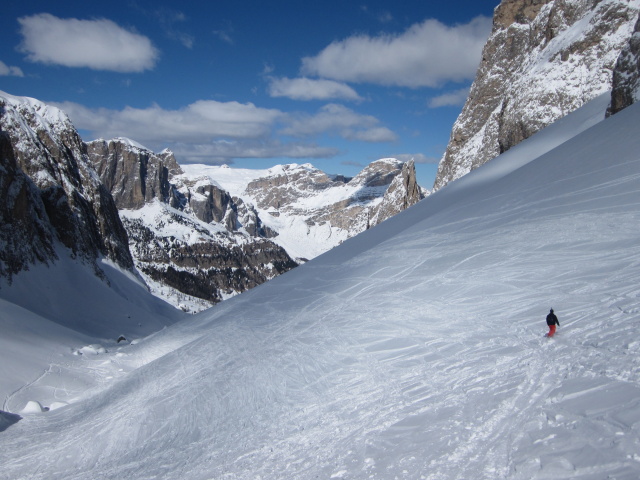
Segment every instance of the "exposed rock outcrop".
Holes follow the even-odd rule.
[[[0,97],[0,125],[1,163],[0,194],[4,200],[1,205],[3,246],[2,250],[3,272],[5,276],[27,268],[32,262],[47,262],[56,258],[56,241],[70,250],[71,255],[93,265],[97,274],[102,274],[96,260],[103,255],[125,269],[133,269],[133,261],[128,249],[128,240],[113,199],[96,174],[88,159],[86,148],[67,116],[60,110],[29,98],[17,97],[2,93]]]
[[[210,306],[226,298],[254,287],[297,266],[282,248],[268,240],[259,238],[242,241],[238,236],[221,231],[212,231],[193,218],[165,205],[160,216],[130,218],[124,211],[124,221],[131,240],[131,249],[139,270],[159,291],[167,287],[174,292],[164,292],[172,301],[186,310],[193,310],[194,306],[188,307],[187,296],[192,297],[202,307]],[[183,229],[190,231],[195,235],[179,236],[171,233]]]
[[[613,76],[613,82],[611,102],[607,112],[607,116],[614,114],[636,102],[640,99],[640,19],[639,17],[634,27],[634,31],[625,47],[619,56]]]
[[[609,90],[612,85],[612,73],[619,55],[632,32],[640,6],[640,0],[503,0],[494,12],[493,30],[484,48],[481,62],[467,101],[453,128],[448,146],[439,167],[434,186],[436,190],[492,159],[592,99]]]
[[[415,171],[415,166],[413,160],[403,164],[400,174],[394,176],[387,190],[384,195],[381,203],[375,207],[370,222],[371,227],[397,214],[415,204],[424,198],[424,193],[417,182]]]
[[[53,230],[48,217],[38,189],[29,178],[17,165],[10,137],[6,132],[0,132],[0,245],[0,277],[11,279],[13,275],[28,268],[29,264],[40,263],[46,263],[57,258],[54,246]]]
[[[87,151],[92,164],[104,184],[111,193],[119,209],[132,209],[141,208],[145,203],[157,198],[164,202],[177,207],[179,202],[173,195],[172,187],[169,181],[170,177],[182,172],[173,155],[169,150],[156,154],[142,147],[127,139],[119,138],[107,141],[97,140],[87,143]]]

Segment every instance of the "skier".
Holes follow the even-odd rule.
[[[554,313],[554,309],[550,309],[550,311],[546,318],[547,325],[549,326],[549,331],[547,335],[548,337],[552,337],[555,333],[556,329],[556,325],[560,325],[557,317]]]

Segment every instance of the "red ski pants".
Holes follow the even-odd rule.
[[[548,337],[553,337],[553,336],[555,333],[556,329],[556,325],[554,324],[555,325],[550,325],[549,328]]]

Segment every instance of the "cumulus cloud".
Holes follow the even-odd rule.
[[[19,67],[6,65],[4,62],[0,61],[0,76],[12,76],[23,77],[24,75],[22,71]]]
[[[293,115],[289,122],[289,126],[281,130],[281,134],[299,137],[327,133],[336,134],[348,140],[354,140],[370,142],[391,142],[397,140],[397,135],[389,129],[379,125],[379,120],[373,116],[360,114],[342,105],[336,104],[329,104],[322,107],[315,115],[301,114]]]
[[[296,100],[325,100],[338,99],[356,101],[361,101],[362,99],[353,88],[345,84],[331,80],[322,79],[298,78],[291,79],[286,77],[280,78],[270,77],[269,82],[268,91],[271,97],[284,97]]]
[[[109,138],[123,136],[131,138],[144,144],[157,144],[163,142],[205,143],[217,138],[257,138],[269,135],[275,122],[284,115],[278,110],[260,108],[251,103],[244,104],[236,102],[220,102],[209,100],[201,100],[177,110],[166,110],[157,105],[142,109],[127,107],[121,110],[101,109],[91,109],[72,102],[56,104],[68,114],[77,128],[90,131],[97,137]]]
[[[396,35],[385,34],[378,36],[358,35],[332,43],[315,56],[302,58],[302,73],[345,82],[370,83],[388,86],[423,87],[437,87],[448,81],[464,81],[474,78],[481,56],[481,51],[491,30],[491,18],[480,16],[465,24],[448,26],[434,19],[430,19],[412,26],[402,34]]]
[[[97,70],[106,70],[120,72],[140,72],[153,68],[159,56],[159,52],[147,37],[125,29],[106,19],[91,20],[63,19],[44,13],[18,19],[23,40],[19,47],[20,51],[26,53],[28,60],[39,63],[61,65],[69,67],[85,67]]]
[[[430,99],[429,103],[429,107],[433,108],[437,108],[447,106],[462,106],[465,102],[469,94],[470,88],[465,88],[455,91],[446,93]]]

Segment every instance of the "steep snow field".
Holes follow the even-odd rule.
[[[135,343],[76,357],[59,381],[78,377],[94,379],[66,406],[46,412],[23,413],[12,403],[10,410],[24,417],[0,433],[0,479],[332,479],[640,479],[640,108],[638,104],[602,122],[606,100],[602,97],[424,201],[291,272]],[[21,397],[52,407],[56,390],[37,389],[47,374],[21,389]],[[561,323],[556,338],[546,339],[544,317],[553,306]],[[18,419],[5,414],[5,425]],[[1,304],[3,316],[12,310]]]

